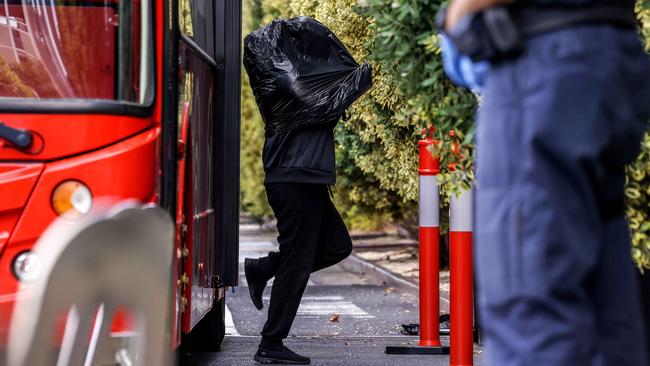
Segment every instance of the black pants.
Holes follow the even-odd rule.
[[[272,344],[280,344],[282,339],[286,338],[296,315],[299,304],[311,273],[338,263],[351,253],[352,243],[346,227],[330,198],[327,185],[317,184],[274,183],[265,185],[269,203],[277,219],[279,252],[270,252],[268,256],[260,259],[259,273],[269,279],[274,276],[267,321],[262,329],[263,343]]]

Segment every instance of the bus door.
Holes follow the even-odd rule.
[[[186,137],[185,146],[184,177],[178,176],[179,183],[183,179],[184,193],[184,215],[187,228],[184,245],[183,276],[185,287],[182,302],[183,313],[182,330],[187,334],[211,308],[217,297],[215,238],[217,212],[214,207],[214,120],[216,68],[217,64],[214,59],[214,10],[213,1],[179,0],[179,25],[180,34],[178,47],[179,65],[178,95],[179,127],[180,135]]]
[[[241,0],[168,0],[170,5],[164,8],[168,17],[164,55],[165,85],[163,116],[161,205],[176,217],[178,240],[176,268],[176,318],[172,329],[176,345],[180,340],[181,333],[204,340],[204,332],[210,332],[207,328],[224,328],[223,310],[226,287],[237,285],[238,261],[239,176],[239,127],[241,16]]]

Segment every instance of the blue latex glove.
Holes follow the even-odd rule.
[[[439,38],[442,54],[443,67],[446,74],[454,84],[465,87],[480,95],[480,89],[484,86],[486,75],[490,68],[490,64],[486,61],[474,63],[469,57],[461,54],[451,40],[443,34],[439,34]]]

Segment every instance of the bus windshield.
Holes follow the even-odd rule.
[[[11,102],[4,98],[23,98],[56,100],[83,99],[98,99],[145,104],[151,101],[153,72],[152,63],[152,32],[150,3],[146,0],[88,0],[84,1],[56,0],[45,1],[25,0],[0,0],[0,103]]]

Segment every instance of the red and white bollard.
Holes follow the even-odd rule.
[[[462,192],[460,196],[452,195],[450,206],[450,242],[449,247],[450,259],[450,346],[451,350],[450,361],[450,366],[468,366],[473,365],[473,295],[472,246],[473,216],[472,207],[473,193],[470,189]]]
[[[440,236],[439,219],[439,189],[436,176],[439,172],[439,159],[433,156],[430,147],[439,142],[429,137],[419,141],[419,169],[420,181],[419,204],[419,299],[420,321],[419,331],[420,337],[419,346],[386,346],[386,354],[449,354],[449,348],[441,345],[439,334],[439,243]]]
[[[433,157],[428,148],[435,143],[431,138],[419,141],[420,152],[419,181],[419,266],[420,341],[419,346],[440,346],[439,331],[439,242],[440,235],[439,214],[439,189],[436,175],[439,173],[439,160]]]

